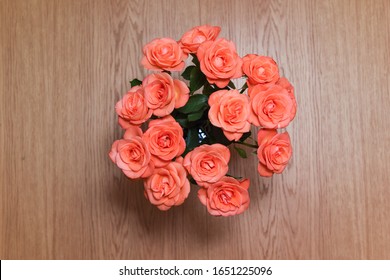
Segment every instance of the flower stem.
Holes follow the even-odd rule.
[[[253,137],[249,136],[248,138],[255,142],[255,143],[258,147],[258,143]]]
[[[247,83],[245,81],[244,85],[240,88],[240,93],[243,93],[248,87]]]
[[[257,149],[259,147],[256,145],[250,144],[242,142],[233,142],[236,144],[240,144],[248,147],[255,148]]]

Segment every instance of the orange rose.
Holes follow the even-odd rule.
[[[293,104],[293,109],[291,113],[291,114],[295,116],[296,112],[296,108],[297,106],[295,97],[294,92],[294,88],[291,84],[286,78],[282,77],[283,78],[280,78],[276,84],[284,88],[288,91],[290,97],[293,101],[294,105]]]
[[[220,90],[215,92],[209,97],[208,104],[211,106],[208,114],[210,121],[214,126],[221,127],[226,138],[232,141],[238,141],[242,137],[243,133],[250,131],[250,125],[248,118],[250,114],[249,99],[247,95],[241,94],[236,90]]]
[[[258,171],[261,176],[270,177],[275,173],[281,173],[285,168],[292,155],[292,149],[289,136],[287,132],[282,133],[278,134],[276,130],[271,130],[261,129],[258,133],[258,139],[259,147],[257,151],[259,162],[258,167]]]
[[[148,75],[142,82],[144,89],[145,93],[146,105],[152,110],[154,115],[161,117],[168,115],[172,112],[174,108],[178,108],[184,106],[187,102],[189,98],[189,90],[185,83],[181,81],[176,79],[172,79],[170,75],[166,73],[157,73]]]
[[[185,33],[180,40],[179,44],[184,52],[188,54],[189,53],[196,53],[200,45],[201,44],[206,41],[211,41],[215,40],[218,35],[219,35],[221,28],[217,26],[204,25],[202,26],[198,26],[193,28]]]
[[[152,160],[156,167],[161,167],[166,166],[170,161],[176,157],[180,156],[184,152],[186,145],[183,136],[183,130],[173,117],[169,115],[163,118],[150,121],[148,129],[144,134],[142,138],[146,144],[152,156]]]
[[[216,216],[230,216],[240,214],[246,210],[249,206],[250,200],[249,195],[247,190],[249,187],[249,180],[247,179],[239,181],[231,177],[224,177],[219,181],[211,185],[207,188],[201,188],[198,192],[198,196],[202,204],[206,205],[209,213]]]
[[[231,78],[238,78],[242,76],[242,72],[241,68],[242,64],[242,59],[238,55],[234,43],[225,39],[221,38],[214,41],[207,41],[201,44],[198,49],[197,56],[200,62],[200,66],[201,70],[205,75],[207,79],[210,84],[216,84],[219,88],[223,88],[227,86]]]
[[[294,94],[294,88],[291,84],[286,78],[282,77],[274,84],[270,83],[266,84],[259,84],[254,87],[249,87],[248,92],[248,94],[252,100],[255,95],[256,95],[263,92],[276,85],[278,85],[286,89],[290,97],[293,101],[293,105],[291,115],[295,116],[296,112],[296,106],[297,108],[296,100]]]
[[[191,175],[198,185],[205,186],[210,183],[214,183],[221,179],[224,175],[225,176],[228,170],[228,164],[230,157],[230,153],[229,149],[225,146],[220,144],[216,144],[210,145],[203,144],[187,154],[184,159],[183,165]]]
[[[115,108],[119,118],[118,122],[122,128],[126,129],[133,125],[140,125],[150,118],[153,112],[148,108],[144,98],[144,92],[143,88],[139,86],[135,86],[130,89],[127,93],[121,100],[117,102]]]
[[[152,70],[180,71],[184,68],[185,64],[184,62],[188,56],[182,50],[177,42],[170,38],[162,38],[160,39],[155,39],[150,42],[144,46],[143,51],[144,55],[140,63],[146,68]]]
[[[248,96],[251,98],[249,99],[253,99],[254,96],[258,94],[266,91],[270,88],[274,86],[275,86],[275,84],[269,83],[265,84],[258,84],[254,86],[250,86],[248,89]]]
[[[152,174],[154,167],[153,163],[151,160],[151,155],[145,143],[141,138],[142,132],[139,127],[131,127],[124,133],[124,139],[116,140],[113,144],[109,156],[114,163],[123,171],[126,176],[133,179],[140,178],[144,178],[149,176]]]
[[[278,67],[276,63],[272,58],[264,56],[260,56],[252,54],[247,54],[243,59],[242,69],[244,73],[248,78],[247,82],[249,87],[258,84],[272,83],[276,83],[279,78],[279,74]]]
[[[176,162],[171,162],[163,168],[156,169],[153,175],[151,175],[148,179],[144,181],[145,195],[148,200],[154,205],[155,205],[161,210],[167,210],[174,206],[182,204],[187,197],[190,191],[190,184],[187,178],[187,174],[185,169],[180,163]]]
[[[261,85],[257,85],[252,88],[251,93],[250,112],[249,120],[252,124],[266,128],[272,129],[277,128],[284,128],[292,121],[295,116],[296,110],[296,105],[295,98],[293,99],[286,89],[277,84],[264,91],[263,90]]]

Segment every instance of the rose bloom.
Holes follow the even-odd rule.
[[[126,176],[132,179],[143,178],[150,176],[152,173],[154,168],[154,164],[151,160],[151,155],[145,143],[141,138],[142,132],[139,127],[131,127],[124,133],[124,139],[116,140],[113,144],[111,150],[109,154],[110,159],[123,171]]]
[[[224,177],[216,183],[210,184],[208,188],[201,188],[198,192],[198,196],[202,204],[206,205],[208,211],[211,215],[218,216],[230,216],[240,214],[246,210],[249,206],[250,200],[249,195],[247,190],[249,187],[249,180],[247,179],[239,181],[231,177]]]
[[[242,59],[238,55],[234,43],[223,38],[221,38],[214,41],[207,41],[201,44],[198,49],[197,56],[200,62],[200,66],[201,70],[205,75],[207,79],[210,84],[216,84],[220,88],[226,87],[232,78],[238,78],[242,76]]]
[[[230,153],[229,149],[225,146],[220,144],[216,144],[210,145],[205,144],[195,148],[193,151],[192,151],[187,154],[184,159],[183,165],[191,175],[198,185],[206,187],[208,183],[214,183],[221,179],[224,175],[225,176],[228,170],[228,163],[230,159]]]
[[[247,95],[241,94],[236,90],[219,90],[210,95],[208,102],[210,109],[208,114],[210,121],[214,126],[221,127],[226,138],[232,141],[238,141],[242,137],[243,133],[250,131],[250,125],[248,118],[250,114],[249,99]]]
[[[163,118],[153,120],[149,122],[149,126],[146,132],[144,133],[142,138],[146,144],[152,156],[152,160],[156,167],[161,167],[166,166],[170,161],[176,157],[180,156],[184,152],[186,145],[183,136],[183,130],[173,117],[169,115]]]
[[[211,41],[215,40],[218,35],[219,35],[221,28],[217,26],[203,25],[202,26],[198,26],[191,29],[184,34],[180,40],[179,44],[184,52],[188,54],[189,53],[196,53],[200,45],[201,44],[206,41]]]
[[[144,93],[146,104],[152,111],[154,115],[161,117],[168,115],[176,108],[184,106],[187,102],[189,98],[189,89],[184,82],[177,79],[173,79],[169,74],[165,73],[157,73],[148,75],[143,81],[142,84],[144,88]]]
[[[296,112],[296,110],[297,106],[295,97],[294,92],[294,88],[290,82],[286,78],[282,77],[277,81],[276,85],[278,85],[286,89],[290,97],[293,101],[294,105],[293,104],[293,109],[291,113],[291,114],[295,116]]]
[[[276,85],[278,85],[286,89],[291,97],[295,100],[294,92],[294,88],[291,84],[285,77],[281,77],[275,84],[271,83],[261,84],[256,85],[256,87],[252,86],[248,88],[248,95],[252,98],[257,94],[263,92]],[[254,92],[253,89],[253,88],[255,88]],[[252,93],[253,91],[253,95]]]
[[[282,133],[278,134],[276,130],[271,130],[261,129],[258,133],[258,139],[259,147],[257,153],[259,161],[258,168],[258,172],[261,176],[270,177],[275,173],[282,173],[289,161],[292,155],[292,149],[289,136],[287,132]]]
[[[190,191],[190,184],[187,178],[187,174],[185,169],[180,163],[176,162],[170,162],[168,165],[162,168],[156,169],[152,175],[144,181],[145,196],[152,204],[157,206],[161,210],[167,210],[174,206],[182,204],[187,197]]]
[[[248,78],[247,82],[249,87],[258,84],[262,84],[271,83],[273,84],[277,82],[279,78],[279,72],[278,67],[276,63],[272,58],[265,56],[260,56],[252,54],[247,54],[243,59],[242,69],[244,73]]]
[[[252,100],[254,96],[261,93],[266,91],[272,87],[276,85],[274,84],[269,83],[265,84],[258,84],[254,86],[250,86],[248,89],[248,95],[250,98]]]
[[[135,86],[130,89],[127,93],[121,100],[117,102],[115,108],[119,118],[118,121],[122,128],[126,129],[133,125],[140,125],[150,118],[153,112],[148,108],[144,98],[144,89],[140,86]]]
[[[174,40],[170,38],[163,38],[159,39],[155,39],[150,42],[144,46],[143,51],[144,55],[140,63],[146,68],[152,70],[180,71],[183,70],[187,56],[183,51],[178,43]]]
[[[263,92],[260,85],[257,85],[252,88],[251,93],[250,112],[249,120],[252,124],[266,128],[272,129],[277,128],[284,128],[292,121],[295,116],[296,110],[296,105],[295,98],[292,97],[287,90],[279,85],[275,85]]]

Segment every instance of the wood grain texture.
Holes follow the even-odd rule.
[[[390,2],[386,0],[366,1],[329,0],[271,1],[217,0],[165,1],[98,1],[0,0],[0,192],[0,259],[386,259],[390,258],[390,117]],[[299,111],[289,130],[294,148],[293,160],[285,172],[270,179],[260,178],[256,172],[256,159],[240,160],[234,154],[231,166],[232,173],[251,178],[251,207],[245,214],[230,218],[216,218],[207,215],[206,210],[197,200],[195,186],[185,205],[162,213],[145,200],[141,183],[127,180],[110,161],[107,155],[113,141],[121,136],[113,106],[129,87],[128,80],[134,77],[142,78],[146,72],[139,65],[142,46],[155,37],[169,36],[178,39],[188,28],[205,23],[221,25],[223,35],[236,43],[239,54],[256,53],[273,56],[280,66],[282,72],[295,85]]]

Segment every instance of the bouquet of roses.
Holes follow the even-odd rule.
[[[198,193],[199,200],[204,204],[211,215],[224,216],[239,214],[247,209],[250,201],[248,193],[249,180],[238,178],[228,174],[228,165],[230,158],[230,151],[227,146],[232,145],[241,157],[247,158],[246,151],[240,145],[256,149],[258,160],[258,173],[262,176],[271,176],[284,170],[292,154],[290,139],[287,132],[279,133],[278,129],[285,128],[294,118],[297,108],[293,87],[286,78],[280,77],[278,67],[271,57],[249,54],[241,58],[237,53],[234,43],[223,38],[217,38],[221,27],[205,25],[192,28],[178,41],[168,38],[155,39],[144,46],[141,65],[154,71],[142,80],[135,79],[130,82],[131,88],[115,106],[120,125],[125,131],[123,138],[114,142],[109,155],[112,161],[131,179],[143,179],[146,198],[161,210],[167,210],[184,202],[190,191],[190,182],[199,186]],[[244,78],[245,84],[238,90],[231,79]],[[251,124],[260,128],[256,140],[251,137]],[[190,56],[192,63],[185,63]],[[181,72],[182,81],[179,74],[173,72]]]

